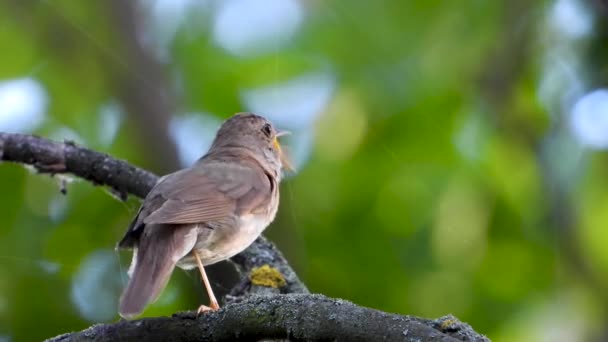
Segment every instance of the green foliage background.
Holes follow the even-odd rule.
[[[608,302],[608,183],[606,154],[581,147],[571,135],[566,118],[572,104],[564,104],[568,80],[545,78],[555,58],[566,56],[580,65],[576,77],[588,90],[606,83],[604,15],[583,38],[570,39],[553,26],[551,16],[560,1],[329,1],[300,1],[305,14],[297,32],[268,52],[237,57],[214,42],[211,22],[220,2],[207,1],[189,11],[167,46],[168,56],[158,65],[166,77],[160,79],[175,103],[171,116],[204,113],[219,120],[247,108],[241,95],[243,90],[283,82],[307,73],[325,71],[335,79],[331,97],[310,126],[302,129],[312,137],[311,154],[283,184],[280,214],[266,234],[281,248],[311,290],[382,310],[431,317],[452,313],[496,341],[591,340],[605,336]],[[67,197],[60,194],[57,179],[32,174],[22,166],[4,163],[0,172],[0,341],[30,341],[86,327],[97,321],[116,321],[115,309],[130,255],[112,251],[139,205],[135,198],[123,203],[111,198],[106,190],[81,181],[69,183]],[[42,84],[48,95],[45,121],[33,132],[41,136],[70,139],[161,174],[172,169],[146,142],[147,121],[133,114],[131,89],[123,85],[130,80],[145,79],[119,24],[120,1],[1,1],[0,6],[0,81],[31,76]],[[196,275],[177,271],[161,299],[147,310],[145,316],[164,315],[197,307],[204,297]],[[108,144],[100,136],[100,112],[110,104],[122,114],[116,135]],[[160,40],[159,31],[146,21],[140,26],[149,42]],[[138,83],[146,101],[156,101],[153,84]],[[143,2],[135,17],[146,18],[147,2]],[[551,95],[543,94],[543,82],[550,82]]]

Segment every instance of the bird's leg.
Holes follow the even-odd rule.
[[[193,252],[192,252],[197,262],[201,275],[204,284],[210,300],[210,306],[201,305],[197,311],[197,315],[207,311],[215,311],[219,309],[219,305],[215,297],[211,287],[205,271],[201,259],[195,249]]]

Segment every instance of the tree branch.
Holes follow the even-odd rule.
[[[130,194],[144,198],[157,181],[158,177],[152,173],[133,166],[124,161],[113,158],[106,154],[80,147],[69,141],[61,143],[30,135],[7,133],[0,133],[0,160],[14,162],[33,166],[39,172],[52,174],[71,174],[89,181],[95,185],[107,186],[123,200]],[[251,291],[258,293],[307,293],[308,291],[279,251],[263,237],[260,237],[246,250],[232,259],[241,273],[242,280],[232,292],[232,296],[241,295]],[[251,272],[257,268],[266,265],[279,271],[286,283],[278,289],[265,286],[259,287],[251,284]]]
[[[135,167],[124,161],[115,159],[106,154],[79,147],[71,141],[61,143],[30,135],[7,133],[0,133],[0,160],[32,165],[40,173],[61,174],[68,173],[89,181],[95,185],[101,185],[109,187],[124,199],[129,193],[143,199],[157,181],[158,177],[152,173]]]
[[[332,299],[319,295],[292,294],[272,296],[252,296],[242,301],[225,307],[219,311],[206,313],[198,318],[192,313],[180,313],[170,317],[148,318],[135,321],[122,321],[112,324],[99,324],[80,332],[61,335],[46,341],[51,342],[86,341],[139,341],[143,340],[168,341],[217,341],[256,340],[267,338],[312,341],[326,340],[339,341],[487,341],[485,337],[474,332],[470,327],[451,316],[447,316],[436,320],[425,320],[414,317],[385,313],[377,310],[361,307],[347,301]]]

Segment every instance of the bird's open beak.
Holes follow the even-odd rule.
[[[276,137],[278,138],[284,136],[293,134],[291,132],[286,130],[281,130],[283,131],[279,131],[276,133]]]
[[[280,161],[282,165],[282,167],[290,171],[295,171],[295,170],[291,162],[286,154],[281,147],[280,142],[279,144],[278,138],[282,137],[283,136],[289,135],[292,133],[289,131],[280,131],[276,133],[275,138],[273,142],[276,148],[279,152]]]

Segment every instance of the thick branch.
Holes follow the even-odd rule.
[[[80,147],[71,142],[61,143],[30,135],[6,133],[0,133],[0,160],[30,165],[40,172],[54,174],[71,174],[89,181],[96,185],[108,186],[124,200],[129,194],[144,198],[157,181],[158,177],[152,173],[133,166],[124,161],[115,159],[106,154]],[[278,290],[266,287],[260,288],[254,287],[257,293],[273,293],[277,291],[285,293],[304,293],[308,292],[306,288],[278,250],[266,238],[261,237],[246,250],[232,260],[244,276],[237,289],[233,290],[233,295],[242,295],[252,289],[248,276],[253,268],[268,265],[280,271],[287,284]]]
[[[61,335],[48,341],[52,342],[83,341],[215,341],[258,340],[264,338],[277,338],[294,340],[317,341],[321,340],[344,341],[488,341],[485,337],[476,333],[468,326],[449,316],[436,320],[423,320],[418,318],[386,313],[377,310],[361,307],[347,301],[332,299],[319,295],[292,295],[252,296],[243,301],[229,305],[217,312],[206,313],[197,319],[192,313],[176,314],[172,318],[164,317],[97,325],[80,332]]]

